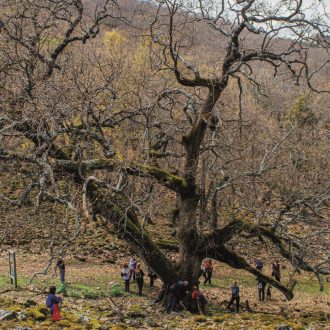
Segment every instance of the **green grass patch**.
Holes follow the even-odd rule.
[[[106,297],[106,290],[96,286],[89,286],[82,284],[72,284],[68,286],[67,287],[67,295],[73,298],[96,299],[102,298]]]
[[[322,293],[320,290],[319,282],[315,279],[306,278],[301,280],[299,279],[297,284],[295,288],[295,290],[302,292],[309,293],[307,294],[319,295],[321,294],[330,295],[330,283],[326,282],[325,281],[324,290]]]
[[[10,283],[10,279],[8,274],[8,276],[0,275],[0,290],[4,290],[9,288],[13,286]],[[25,278],[22,278],[18,277],[17,280],[17,285],[20,287],[26,286],[29,282],[29,279]]]
[[[124,292],[122,287],[118,284],[115,284],[111,287],[110,292],[110,297],[119,297],[124,295]]]
[[[235,280],[239,284],[237,285],[250,288],[257,287],[256,277],[247,273],[242,275],[221,277],[221,275],[217,278],[212,278],[212,285],[201,285],[201,287],[210,287],[229,288]],[[303,292],[308,294],[317,295],[323,294],[330,295],[330,283],[325,281],[324,286],[324,291],[320,292],[319,284],[316,278],[309,276],[308,277],[298,278],[298,282],[293,292]],[[286,284],[287,280],[285,279],[283,283]],[[201,278],[201,282],[203,283],[203,278]]]

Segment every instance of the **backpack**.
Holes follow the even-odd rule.
[[[56,321],[60,321],[61,317],[60,312],[60,308],[59,304],[54,304],[53,306],[53,310],[51,318],[51,320],[55,322]]]

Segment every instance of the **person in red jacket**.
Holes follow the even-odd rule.
[[[205,286],[208,282],[211,286],[211,281],[213,270],[213,266],[212,261],[210,258],[209,260],[205,262],[204,266],[205,278],[204,284]]]
[[[192,297],[193,300],[196,301],[199,313],[201,314],[205,314],[205,306],[207,302],[207,301],[204,296],[201,292],[197,286],[193,286]]]

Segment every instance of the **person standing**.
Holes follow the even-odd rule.
[[[237,287],[237,282],[234,282],[231,287],[231,292],[232,294],[231,299],[227,307],[227,309],[230,309],[231,306],[235,301],[236,305],[236,312],[239,313],[240,294],[240,293],[238,285]]]
[[[144,277],[145,275],[141,267],[140,263],[138,263],[135,270],[135,278],[138,288],[138,293],[141,297],[143,288],[144,281]]]
[[[265,294],[266,282],[264,279],[260,278],[258,280],[258,296],[260,303],[262,300],[263,302],[265,298]]]
[[[124,263],[123,268],[121,272],[121,277],[123,278],[125,285],[125,292],[129,292],[130,276],[130,271],[127,264],[125,264]]]
[[[150,288],[154,288],[154,280],[157,279],[157,276],[150,267],[148,267],[147,272],[148,272],[148,276],[150,280]]]
[[[213,267],[212,260],[210,259],[205,263],[204,267],[205,275],[205,279],[204,284],[205,286],[208,282],[211,286],[211,280],[213,271]]]
[[[65,275],[65,263],[63,259],[61,258],[59,258],[56,264],[55,274],[58,268],[59,272],[60,280],[61,283],[60,288],[58,292],[61,293],[66,294],[66,290]]]
[[[129,262],[129,273],[130,271],[129,277],[130,281],[133,276],[133,282],[135,282],[135,275],[136,263],[136,259],[132,254]]]
[[[60,279],[61,283],[65,283],[65,264],[63,259],[61,258],[59,258],[57,262],[56,267],[59,271]]]
[[[278,261],[276,261],[276,262],[272,264],[272,276],[275,277],[275,278],[279,283],[281,279],[281,274],[280,265]]]
[[[270,302],[271,300],[271,288],[273,288],[269,285],[266,292],[267,302]]]
[[[263,266],[263,264],[262,260],[259,258],[257,258],[256,261],[255,266],[258,270],[262,272],[264,264]]]
[[[60,312],[60,305],[62,302],[62,298],[57,296],[56,295],[56,287],[52,286],[51,286],[49,290],[49,293],[46,300],[46,306],[50,308],[50,310],[51,320],[55,322],[55,321],[59,321],[61,319]]]

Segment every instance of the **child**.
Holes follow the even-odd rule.
[[[123,279],[125,283],[125,292],[129,292],[130,275],[130,271],[127,264],[124,264],[123,268],[121,272],[121,276]]]
[[[60,305],[62,301],[62,298],[57,296],[56,295],[56,287],[52,286],[51,286],[49,290],[49,294],[47,297],[46,302],[46,306],[50,308],[51,320],[55,322],[55,321],[59,321],[61,319],[60,314]]]
[[[270,302],[271,300],[271,286],[269,285],[267,289],[266,295],[267,297],[267,302]]]
[[[196,300],[199,313],[201,314],[205,314],[205,306],[207,303],[207,301],[204,296],[201,292],[196,285],[194,287],[193,285],[192,298],[194,300]]]

